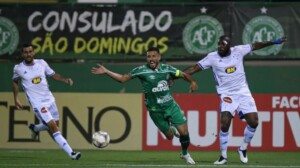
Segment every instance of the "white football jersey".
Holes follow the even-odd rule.
[[[216,83],[216,87],[218,94],[231,94],[250,93],[250,91],[246,79],[243,62],[244,56],[252,51],[252,46],[248,44],[246,45],[241,45],[230,48],[231,52],[230,56],[222,57],[220,56],[217,51],[209,53],[207,56],[198,62],[198,66],[202,69],[212,68],[212,69]]]
[[[46,103],[51,103],[55,101],[54,97],[49,89],[48,83],[46,77],[54,75],[55,73],[43,59],[34,59],[34,64],[32,65],[26,65],[24,61],[16,65],[15,66],[13,72],[13,80],[16,80],[20,79],[21,81],[22,87],[27,96],[28,100],[33,107],[36,107]]]

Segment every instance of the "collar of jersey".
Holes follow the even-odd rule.
[[[26,64],[24,60],[23,63],[25,66],[33,66],[35,63],[34,59],[33,62],[30,64]]]
[[[154,71],[158,71],[160,69],[161,65],[161,63],[159,63],[157,67],[154,69],[150,68],[150,67],[147,63],[147,67],[151,70]]]

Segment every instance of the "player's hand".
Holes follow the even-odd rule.
[[[189,90],[190,93],[196,91],[198,89],[198,85],[197,85],[196,81],[192,81],[190,85],[190,92]]]
[[[67,78],[67,82],[66,83],[71,86],[73,85],[73,80],[71,78]]]
[[[103,65],[99,64],[97,64],[97,67],[93,67],[91,70],[91,73],[96,74],[105,74],[107,70]]]
[[[23,108],[23,106],[21,102],[17,99],[16,101],[15,99],[15,106],[18,110]]]

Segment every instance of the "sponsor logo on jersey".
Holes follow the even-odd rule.
[[[236,71],[236,67],[229,67],[225,69],[225,72],[228,74],[234,73]]]
[[[18,45],[19,41],[19,32],[17,28],[13,22],[6,18],[0,16],[0,55],[6,54],[7,53],[12,54],[16,49]]]
[[[183,31],[183,42],[186,50],[190,53],[205,54],[209,52],[213,51],[217,48],[218,38],[225,33],[222,26],[220,22],[216,19],[210,16],[206,15],[202,15],[192,19],[192,20],[188,22]]]
[[[46,107],[42,107],[41,109],[41,113],[47,113],[47,108]]]
[[[32,83],[35,84],[39,84],[42,80],[42,78],[40,77],[36,77],[32,79]]]
[[[157,87],[152,88],[152,92],[155,92],[153,93],[158,92],[165,91],[169,90],[169,87],[167,81],[163,80],[161,81],[159,81],[157,85]]]
[[[153,79],[151,80],[155,79],[155,76],[154,75],[150,75],[149,78],[149,79]]]
[[[275,40],[279,38],[284,36],[284,31],[280,23],[275,19],[271,17],[267,16],[259,16],[250,20],[246,25],[243,32],[243,43],[246,44],[251,44],[255,42],[270,41]],[[282,47],[282,45],[272,45],[272,46],[264,48],[259,50],[253,51],[253,53],[260,56],[264,56],[271,55],[271,54],[275,55],[279,53]]]
[[[165,96],[158,98],[157,97],[157,102],[158,104],[162,104],[174,99],[172,97],[171,95],[165,95]]]
[[[228,103],[232,103],[232,99],[229,97],[225,97],[224,96],[223,101]]]

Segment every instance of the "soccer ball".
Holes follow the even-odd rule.
[[[103,148],[109,145],[110,139],[110,137],[108,133],[104,131],[97,131],[99,132],[95,132],[92,137],[92,141],[93,145],[97,147],[98,148]]]

